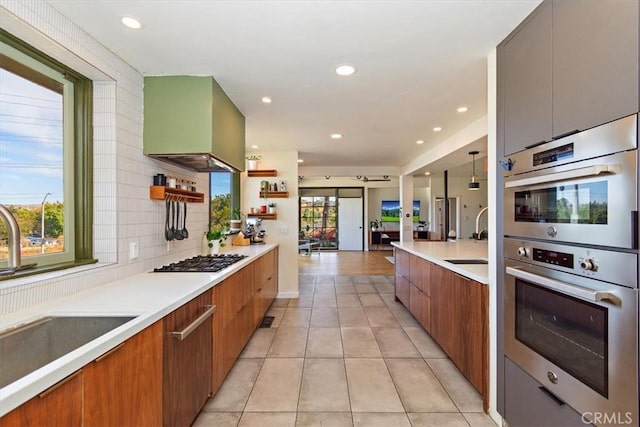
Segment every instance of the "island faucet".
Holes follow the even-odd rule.
[[[482,209],[481,209],[476,218],[475,227],[475,233],[474,235],[476,240],[481,240],[480,236],[479,223],[480,218],[484,212],[488,211],[489,207],[488,206]]]
[[[8,240],[9,249],[8,254],[8,269],[12,271],[19,270],[21,265],[20,244],[20,232],[18,223],[13,215],[4,205],[0,204],[0,217],[3,218],[7,225],[9,235]]]

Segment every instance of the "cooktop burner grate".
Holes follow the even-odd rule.
[[[153,272],[217,272],[247,257],[246,255],[230,254],[225,254],[223,255],[214,255],[198,256],[163,266],[159,268],[154,268]]]

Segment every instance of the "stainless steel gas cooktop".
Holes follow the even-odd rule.
[[[230,254],[226,254],[222,255],[214,255],[198,256],[160,267],[153,270],[155,272],[217,272],[247,257],[246,255]]]

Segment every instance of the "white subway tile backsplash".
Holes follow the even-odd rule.
[[[200,237],[208,221],[207,204],[190,205],[188,226],[193,238],[179,242],[172,242],[172,250],[167,253],[167,244],[163,237],[164,223],[164,202],[148,200],[152,175],[161,172],[197,182],[198,190],[207,193],[209,186],[207,174],[197,174],[147,157],[142,154],[143,116],[143,76],[46,2],[34,1],[0,0],[0,6],[67,50],[106,75],[111,76],[114,80],[94,81],[94,115],[93,122],[94,144],[94,256],[102,263],[113,263],[113,265],[92,266],[83,271],[65,271],[52,275],[32,276],[28,280],[18,279],[2,282],[0,292],[0,314],[12,312],[73,294],[130,275],[152,270],[156,266],[194,255],[200,250]],[[134,240],[140,243],[140,258],[132,262],[128,259],[128,242]],[[65,58],[55,58],[65,63]]]

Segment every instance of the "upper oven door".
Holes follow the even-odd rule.
[[[557,241],[634,249],[638,247],[637,217],[638,213],[637,188],[637,152],[633,150],[587,160],[505,177],[505,236],[550,239]]]

